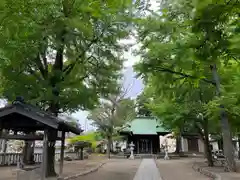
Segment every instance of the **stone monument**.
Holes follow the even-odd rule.
[[[168,143],[166,142],[164,147],[165,153],[164,160],[169,160],[170,159],[168,155]]]
[[[132,141],[129,145],[130,147],[130,151],[131,153],[129,159],[134,159],[134,155],[133,152],[135,144],[134,146],[133,142]]]

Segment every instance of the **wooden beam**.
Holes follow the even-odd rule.
[[[66,132],[62,131],[61,139],[61,143],[60,158],[60,162],[59,173],[60,179],[62,177],[63,171],[64,158],[64,154],[65,142],[65,133]]]
[[[48,157],[47,153],[48,143],[48,138],[47,133],[48,135],[48,130],[45,130],[44,132],[43,147],[43,160],[41,165],[42,165],[41,171],[42,169],[41,176],[41,180],[45,180],[46,179],[47,165]]]
[[[21,140],[43,140],[44,138],[44,136],[42,135],[34,135],[32,134],[22,135],[2,134],[1,136],[0,134],[0,139],[6,139]],[[59,137],[57,137],[56,140],[61,140],[61,138]]]

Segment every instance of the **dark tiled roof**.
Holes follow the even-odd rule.
[[[16,130],[18,127],[18,123],[20,127],[21,121],[21,119],[28,119],[28,123],[29,121],[33,122],[32,121],[36,122],[36,126],[31,128],[34,128],[34,130],[43,130],[39,127],[44,126],[50,127],[60,131],[71,132],[77,134],[81,134],[82,130],[78,128],[73,126],[69,123],[59,118],[48,112],[44,111],[39,108],[35,106],[18,101],[16,101],[12,104],[4,106],[6,107],[0,108],[0,127],[4,128],[4,125],[8,124],[8,127],[13,126],[14,126]],[[12,123],[15,122],[11,126],[10,122]],[[9,124],[8,122],[7,120],[9,120]],[[2,122],[5,121],[4,123]]]

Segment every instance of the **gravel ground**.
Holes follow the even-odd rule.
[[[162,180],[209,180],[211,179],[197,172],[192,169],[192,160],[190,159],[172,160],[167,160],[159,159],[161,160],[157,160],[157,166],[158,166],[160,173],[161,178],[162,176]]]
[[[124,159],[121,159],[117,160],[111,160],[96,172],[89,174],[85,176],[82,176],[76,179],[77,180],[133,180],[134,177],[141,162],[141,160],[132,160]]]
[[[103,160],[101,159],[95,159],[97,160],[92,160],[74,161],[66,161],[64,162],[63,175],[65,177],[80,173],[92,168],[99,166]],[[16,166],[10,166],[6,167],[0,167],[0,180],[15,180],[17,175]],[[58,174],[59,171],[59,165],[60,164],[56,163],[56,167],[55,169]],[[39,164],[38,166],[40,166]]]

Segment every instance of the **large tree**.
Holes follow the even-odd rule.
[[[96,108],[90,112],[88,119],[93,120],[93,124],[97,127],[98,130],[107,141],[107,150],[108,158],[110,158],[110,151],[112,146],[112,142],[113,136],[114,136],[118,135],[119,131],[127,125],[129,121],[131,121],[135,116],[135,106],[134,101],[124,96],[125,94],[120,91],[117,93],[115,93],[108,96],[103,99],[101,104]]]
[[[147,88],[145,89],[147,96],[152,97],[152,101],[148,104],[149,108],[155,116],[159,117],[163,126],[176,134],[177,143],[176,152],[180,151],[181,147],[180,138],[183,134],[188,133],[198,134],[200,138],[204,144],[205,150],[205,154],[207,158],[209,167],[213,165],[210,146],[209,141],[209,134],[214,132],[215,134],[218,127],[215,121],[211,120],[207,112],[207,103],[213,99],[214,93],[212,88],[201,83],[199,87],[194,87],[194,84],[188,82],[180,81],[173,81],[170,85],[169,78],[167,84],[164,82],[156,84],[157,81],[159,81],[159,77],[155,77],[150,79],[147,84]]]
[[[223,87],[219,79],[217,68],[224,68],[228,62],[237,60],[239,51],[236,47],[236,39],[239,27],[239,23],[237,20],[239,10],[239,6],[225,1],[213,1],[171,0],[169,1],[162,1],[160,11],[153,13],[143,19],[137,20],[138,24],[139,40],[141,43],[141,49],[139,53],[143,60],[138,64],[137,69],[146,78],[152,75],[158,77],[160,73],[165,79],[169,79],[177,81],[189,81],[197,85],[201,82],[212,86],[216,93],[216,99],[221,98],[221,88]],[[236,171],[235,162],[233,158],[233,150],[231,132],[226,110],[223,104],[218,104],[217,108],[220,116],[224,143],[224,152],[226,157],[229,170]],[[158,81],[163,81],[159,77]]]
[[[1,13],[0,18],[1,24],[0,28],[1,90],[3,97],[11,101],[15,99],[19,95],[24,97],[27,102],[37,105],[45,110],[48,110],[56,116],[62,112],[68,111],[72,112],[78,109],[91,109],[98,103],[99,97],[106,96],[116,84],[123,62],[121,54],[123,47],[119,45],[119,40],[128,36],[129,28],[128,20],[130,19],[131,11],[130,7],[132,2],[127,0],[122,1],[112,0],[107,1],[95,0],[52,0],[54,1],[44,0],[40,1],[34,0],[30,1],[26,0],[2,0],[0,4]],[[52,146],[48,147],[48,161],[47,176],[55,176],[54,163],[55,141],[53,140],[57,133],[56,131],[49,131],[48,137],[51,142]]]

